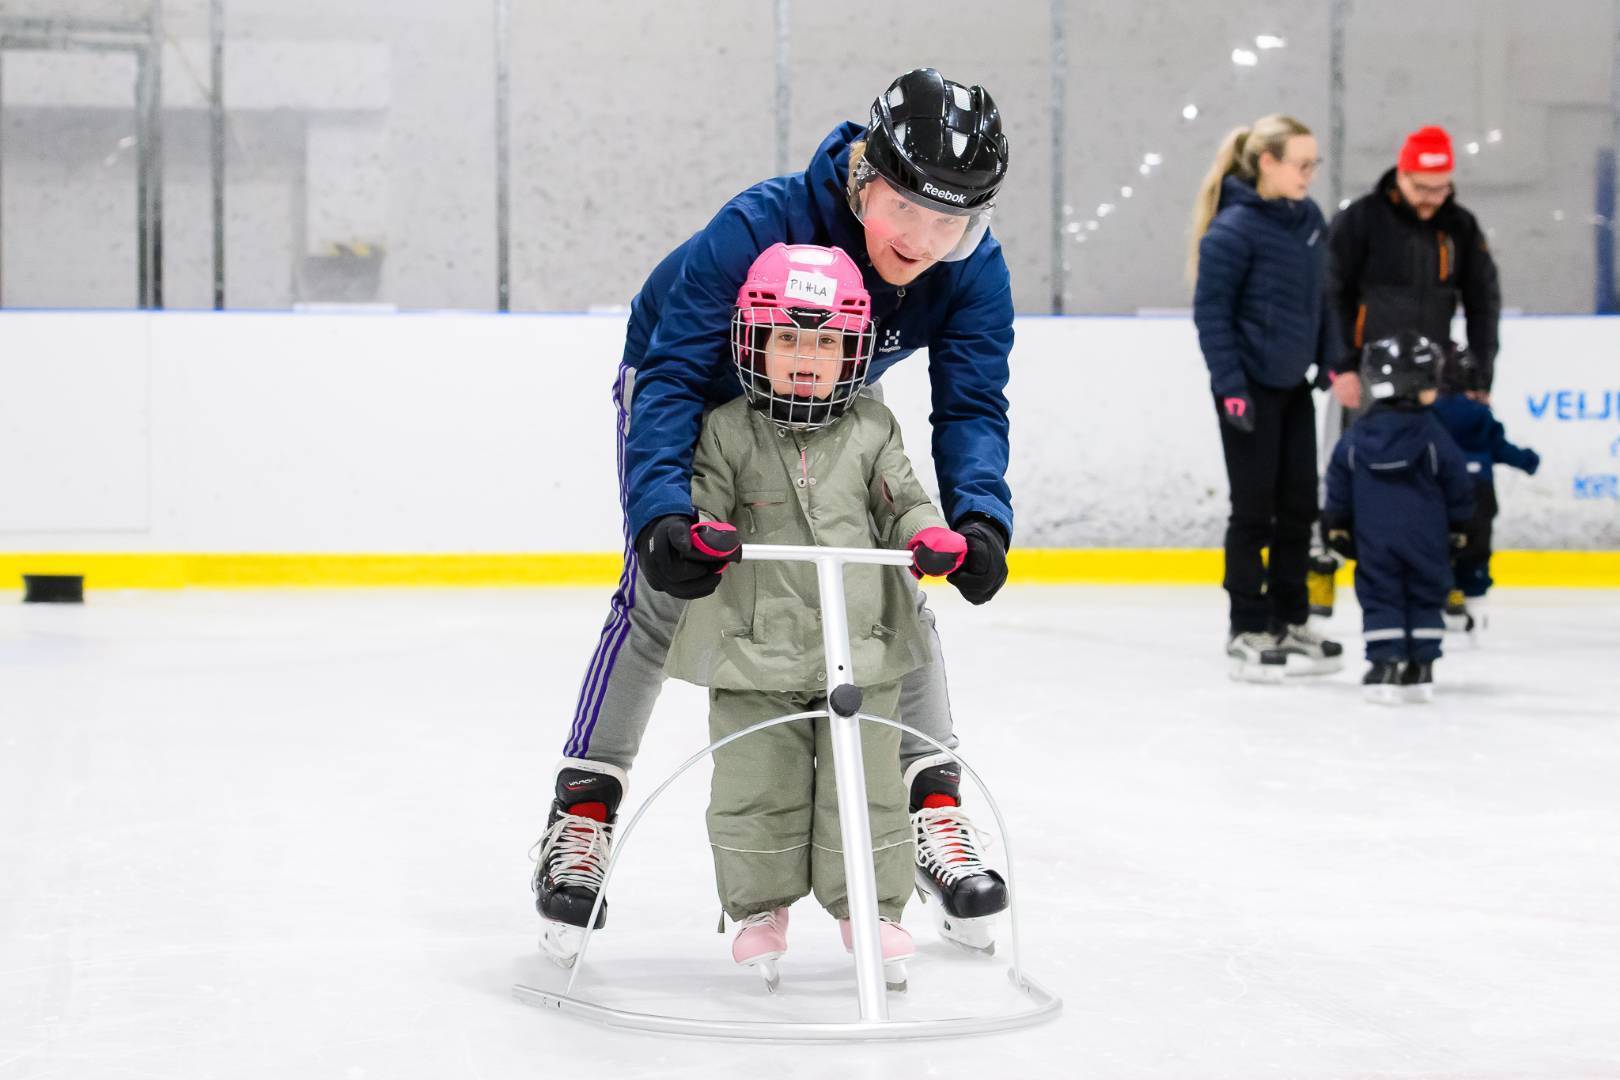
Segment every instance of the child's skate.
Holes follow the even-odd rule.
[[[1401,672],[1400,685],[1402,700],[1413,703],[1426,703],[1433,700],[1433,690],[1432,661],[1409,662]]]
[[[1336,574],[1340,564],[1338,559],[1332,552],[1313,552],[1308,563],[1307,588],[1310,616],[1323,620],[1330,619],[1333,614],[1336,594]]]
[[[883,915],[880,919],[879,931],[887,990],[899,992],[907,990],[907,962],[914,956],[915,948],[911,934],[898,922]],[[839,928],[846,952],[854,953],[852,924],[848,918],[839,920]]]
[[[1371,664],[1362,681],[1364,695],[1367,700],[1376,704],[1393,705],[1400,703],[1403,697],[1401,684],[1403,664],[1397,661],[1378,661]]]
[[[744,917],[732,942],[732,956],[737,964],[754,968],[763,977],[767,992],[774,993],[779,988],[780,978],[778,962],[787,949],[786,933],[788,922],[788,908],[782,907]]]

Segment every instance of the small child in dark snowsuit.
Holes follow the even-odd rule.
[[[1361,379],[1373,406],[1337,443],[1328,470],[1324,521],[1331,546],[1356,562],[1355,589],[1362,608],[1366,654],[1371,666],[1363,680],[1368,697],[1376,701],[1429,700],[1432,695],[1432,664],[1440,655],[1444,630],[1443,609],[1451,581],[1450,553],[1473,514],[1473,492],[1463,455],[1432,412],[1442,354],[1430,341],[1416,334],[1405,332],[1367,345],[1361,360]]]
[[[1446,614],[1460,620],[1463,627],[1471,631],[1483,623],[1483,600],[1492,583],[1489,568],[1492,546],[1492,523],[1498,511],[1493,472],[1494,464],[1504,464],[1534,475],[1539,466],[1539,455],[1532,449],[1518,447],[1507,440],[1503,425],[1496,420],[1489,405],[1469,395],[1484,389],[1479,365],[1464,350],[1447,360],[1441,371],[1439,396],[1433,411],[1464,454],[1474,490],[1476,509],[1465,531],[1466,543],[1453,557],[1454,588],[1448,598]]]

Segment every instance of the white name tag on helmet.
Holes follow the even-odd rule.
[[[790,270],[786,278],[785,291],[789,298],[800,300],[827,307],[833,306],[836,294],[836,278],[810,271]]]

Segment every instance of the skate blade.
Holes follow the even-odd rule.
[[[1433,683],[1402,687],[1402,700],[1408,703],[1421,704],[1431,703],[1433,699]]]
[[[903,960],[885,962],[884,969],[886,988],[892,992],[906,992],[908,988],[907,969],[907,962]]]
[[[1344,666],[1343,656],[1316,660],[1292,653],[1288,658],[1285,669],[1287,677],[1306,677],[1332,674],[1341,671]]]
[[[540,947],[553,962],[565,969],[572,969],[582,948],[585,932],[583,928],[543,919],[542,931],[539,943]]]
[[[976,918],[955,918],[946,915],[936,918],[936,926],[942,938],[957,948],[983,956],[993,956],[995,951],[994,931],[996,917],[992,915]]]
[[[1287,672],[1286,665],[1250,663],[1234,659],[1229,666],[1229,677],[1235,681],[1265,684],[1280,684],[1285,680]]]
[[[914,889],[919,899],[929,911],[937,932],[941,939],[955,947],[981,956],[993,956],[995,952],[994,930],[997,916],[995,914],[973,918],[955,918],[949,915],[941,901],[929,890],[920,883],[915,883]]]
[[[1404,700],[1400,687],[1386,684],[1363,686],[1363,697],[1371,703],[1389,706],[1398,705]]]
[[[767,993],[775,994],[780,986],[780,972],[778,964],[781,953],[774,953],[765,955],[749,961],[744,962],[744,966],[750,967],[757,971],[762,978]]]

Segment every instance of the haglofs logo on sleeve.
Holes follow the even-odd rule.
[[[925,181],[923,185],[924,193],[936,199],[958,205],[965,205],[967,194],[952,192],[935,186]]]
[[[900,338],[900,332],[896,329],[884,329],[882,341],[878,351],[884,353],[896,351],[901,347]]]

